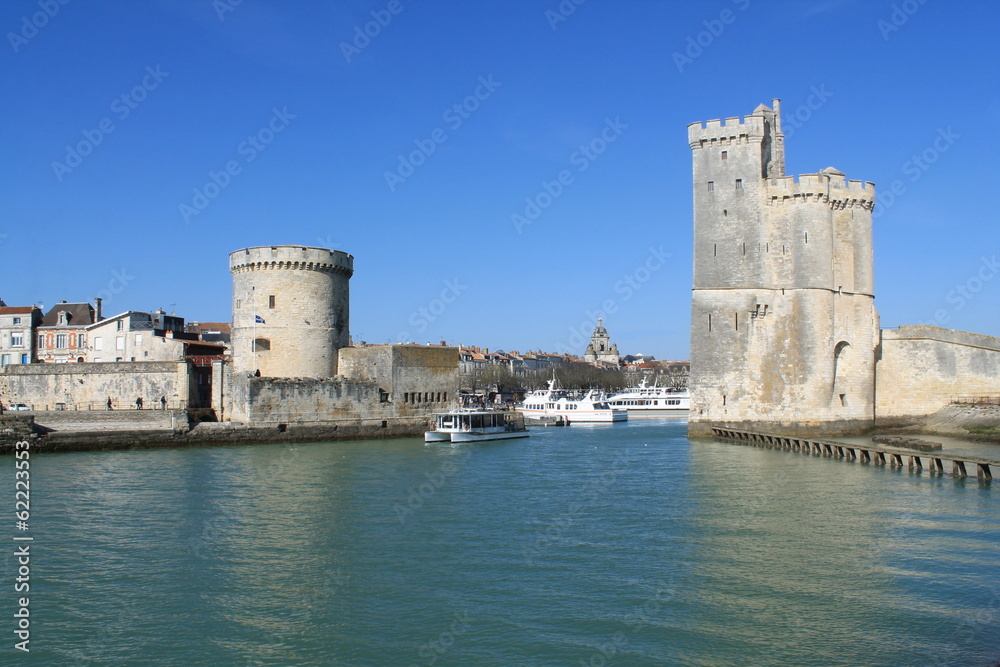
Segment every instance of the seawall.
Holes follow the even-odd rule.
[[[16,442],[29,439],[33,453],[232,445],[384,439],[421,436],[428,425],[427,418],[393,419],[350,419],[307,424],[270,425],[255,427],[229,423],[203,422],[189,428],[185,417],[181,420],[171,411],[122,411],[117,413],[82,413],[72,418],[56,413],[41,413],[37,415],[7,416],[0,418],[0,454],[12,453]]]

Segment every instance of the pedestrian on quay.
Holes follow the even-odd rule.
[[[111,397],[108,397],[106,404],[106,411],[111,411],[113,410],[112,401]]]
[[[162,410],[166,410],[167,404],[167,400],[165,396],[162,396],[160,400]]]
[[[0,416],[3,416],[4,412],[4,407],[2,401],[0,401]]]
[[[143,400],[141,396],[136,399],[135,405],[136,403],[136,409],[138,410],[142,410],[143,406]]]

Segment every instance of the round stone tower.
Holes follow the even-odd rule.
[[[258,373],[264,377],[330,377],[337,374],[338,349],[349,344],[349,281],[353,273],[353,256],[344,252],[322,248],[284,245],[247,248],[230,253],[230,270],[233,276],[233,303],[232,336],[233,366],[237,373]]]

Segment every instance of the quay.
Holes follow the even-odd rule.
[[[722,427],[712,427],[713,436],[747,445],[780,449],[853,461],[898,468],[906,467],[917,472],[927,469],[930,475],[950,474],[959,478],[976,477],[981,481],[990,482],[992,478],[991,466],[1000,467],[1000,461],[968,456],[902,450],[894,448],[854,444],[800,437],[756,432]]]

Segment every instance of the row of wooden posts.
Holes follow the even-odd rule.
[[[958,477],[975,477],[987,481],[992,480],[991,466],[998,466],[1000,462],[970,456],[931,454],[920,452],[908,452],[868,445],[860,445],[775,434],[770,434],[713,426],[713,433],[718,437],[750,445],[783,449],[879,465],[887,465],[894,468],[906,467],[917,471],[928,470],[931,474],[944,475],[949,467],[951,474]]]

